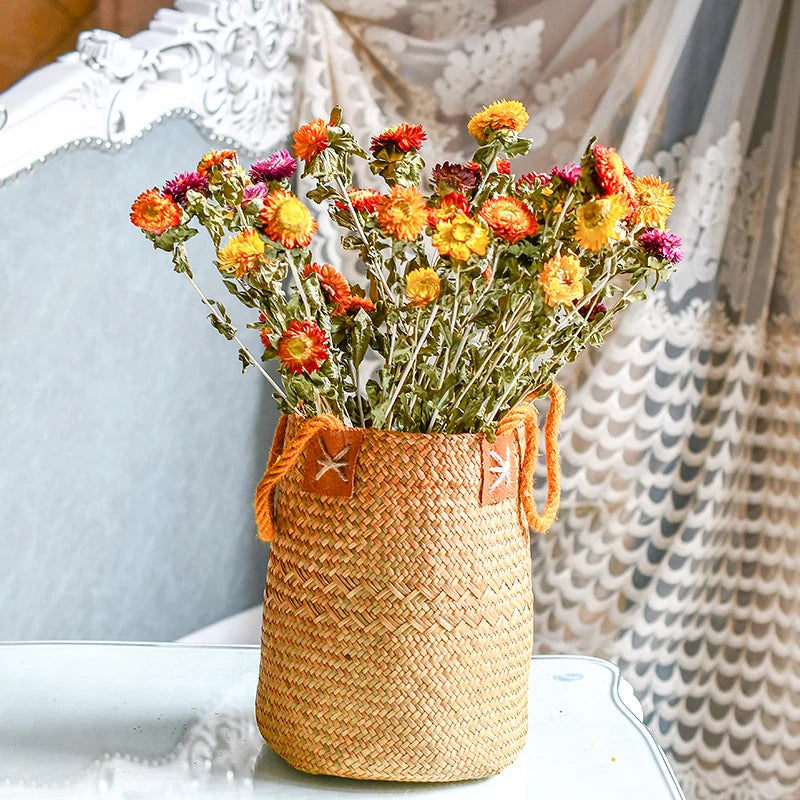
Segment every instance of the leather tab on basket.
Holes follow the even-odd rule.
[[[303,487],[307,491],[326,496],[351,497],[353,493],[355,468],[358,454],[364,435],[362,430],[349,428],[342,430],[324,430],[313,437],[307,446]]]
[[[517,438],[515,433],[497,436],[495,442],[490,442],[486,437],[482,441],[482,471],[481,504],[486,505],[498,503],[509,498],[516,497],[518,493],[519,471],[519,462]]]

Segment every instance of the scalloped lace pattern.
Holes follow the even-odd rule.
[[[539,539],[534,548],[538,641],[540,652],[586,652],[615,660],[638,693],[650,728],[678,763],[724,797],[740,781],[761,798],[784,798],[800,779],[800,576],[800,369],[797,358],[800,328],[784,318],[764,325],[731,326],[723,312],[695,303],[681,315],[668,313],[663,304],[652,303],[626,324],[591,365],[591,380],[571,388],[562,444],[564,478],[561,518],[550,534]]]

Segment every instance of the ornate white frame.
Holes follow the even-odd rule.
[[[290,131],[296,68],[292,60],[304,25],[307,0],[175,0],[176,9],[160,9],[146,30],[127,38],[102,30],[85,31],[79,37],[76,50],[32,73],[0,95],[0,184],[59,152],[81,146],[117,151],[163,120],[176,116],[186,117],[212,138],[233,146],[250,156],[274,148]]]

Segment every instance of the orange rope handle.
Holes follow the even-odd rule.
[[[288,418],[283,414],[277,426],[266,470],[257,488],[254,503],[258,537],[264,541],[272,541],[275,534],[274,510],[275,506],[275,492],[279,481],[292,467],[304,450],[311,438],[321,430],[344,429],[344,423],[332,414],[322,414],[303,421],[301,429],[288,446],[285,446],[285,437]]]
[[[534,494],[534,482],[536,462],[538,457],[539,428],[537,411],[531,402],[523,402],[509,410],[498,425],[497,434],[501,435],[509,433],[522,424],[525,432],[525,449],[520,470],[520,496],[529,526],[534,531],[544,533],[548,531],[557,517],[560,501],[560,453],[558,443],[558,434],[565,407],[565,393],[561,387],[553,383],[550,392],[550,405],[545,424],[545,449],[547,469],[548,492],[544,511],[539,515]]]

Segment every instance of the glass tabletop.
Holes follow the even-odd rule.
[[[528,741],[516,762],[500,774],[483,780],[448,784],[416,784],[353,780],[301,774],[280,759],[260,737],[253,713],[260,650],[254,647],[103,643],[41,643],[0,643],[0,800],[43,798],[216,798],[308,798],[381,797],[400,794],[417,798],[526,798],[570,800],[648,796],[648,800],[684,798],[666,759],[641,721],[641,710],[631,690],[614,665],[601,660],[574,656],[536,656],[531,663],[530,717]]]

